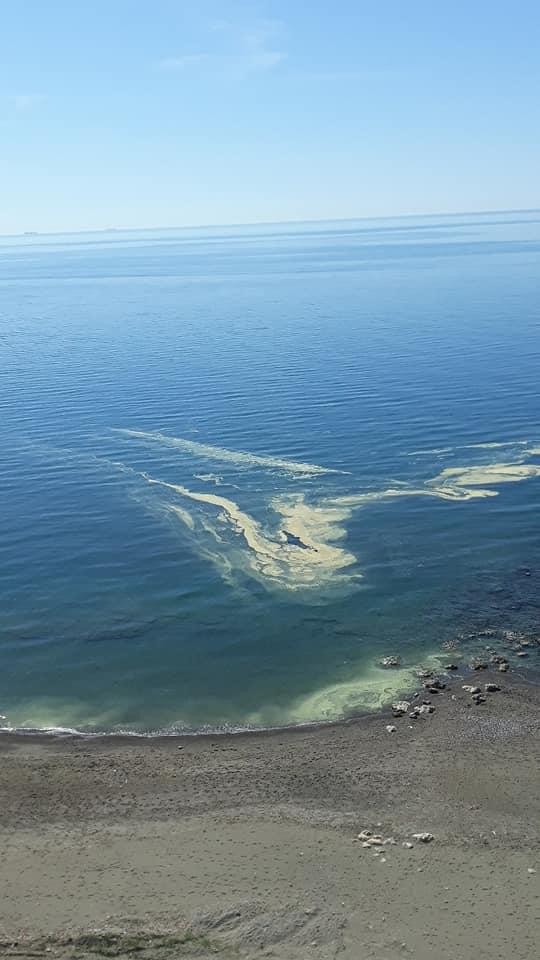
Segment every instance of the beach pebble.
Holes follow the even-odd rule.
[[[521,657],[526,657],[528,656],[528,652],[523,650],[519,650],[518,652],[517,650],[516,656]]]
[[[414,846],[411,842],[405,841],[403,843],[402,841],[402,846],[407,849],[412,849]]]
[[[533,868],[528,868],[528,874],[535,874],[536,872],[537,871]]]
[[[507,672],[509,668],[509,664],[506,662],[502,662],[499,666],[499,672]]]
[[[410,702],[406,701],[399,701],[392,704],[392,709],[395,715],[401,715],[406,714],[410,707]]]
[[[382,846],[384,842],[383,837],[379,835],[375,835],[370,837],[366,842],[368,846]]]
[[[362,841],[366,841],[372,836],[372,832],[368,830],[364,830],[359,833],[357,838]]]
[[[473,670],[480,670],[487,669],[488,665],[486,661],[479,659],[474,659],[470,665]]]
[[[386,656],[382,658],[380,662],[382,667],[388,668],[399,667],[401,664],[401,657],[394,655],[390,656]]]
[[[467,692],[474,695],[479,694],[481,693],[480,687],[466,684],[462,686],[462,689]]]
[[[386,725],[386,731],[389,733],[395,733],[397,729],[396,726],[392,725]]]
[[[489,683],[485,683],[484,688],[486,692],[497,692],[501,690],[501,688],[498,684],[491,682],[487,682]]]
[[[414,840],[424,843],[430,843],[434,838],[433,834],[426,832],[420,832],[412,835]]]
[[[474,703],[477,705],[481,704],[486,702],[486,698],[480,694],[474,694],[472,698]]]
[[[418,709],[419,715],[428,715],[434,712],[435,708],[432,704],[422,704]]]
[[[446,688],[446,684],[436,678],[435,680],[425,682],[423,685],[426,691],[431,694],[437,694]]]

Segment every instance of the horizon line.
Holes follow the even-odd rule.
[[[303,224],[342,223],[414,219],[419,218],[429,218],[531,213],[540,213],[540,207],[500,208],[479,210],[441,211],[426,213],[388,214],[374,216],[332,217],[305,219],[246,221],[197,224],[190,224],[169,226],[121,227],[116,226],[62,230],[25,230],[15,233],[0,233],[0,239],[20,238],[34,236],[46,237],[57,236],[70,236],[86,234],[119,233],[192,230],[205,230],[229,228],[267,227],[271,226]]]

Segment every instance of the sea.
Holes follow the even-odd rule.
[[[447,649],[462,657],[463,638],[489,631],[540,631],[540,211],[391,219],[1,237],[0,244],[0,726],[9,729],[145,734],[241,730],[332,720],[377,709],[404,690],[417,666],[436,663]],[[399,658],[395,668],[381,666],[385,655]]]

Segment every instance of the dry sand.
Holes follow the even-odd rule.
[[[413,957],[417,960],[531,960],[538,955],[539,718],[540,690],[511,674],[495,677],[504,689],[474,707],[459,678],[432,700],[437,710],[430,718],[414,720],[378,715],[325,727],[246,735],[155,739],[101,738],[92,740],[5,735],[0,738],[0,805],[2,824],[0,956],[83,958],[106,956],[160,960],[187,957],[273,957],[282,960],[392,960]],[[397,839],[377,856],[354,838],[364,828]],[[418,831],[430,831],[435,839],[425,846],[410,839]],[[483,686],[488,677],[484,672],[473,680]],[[396,724],[396,733],[386,733],[386,723]]]

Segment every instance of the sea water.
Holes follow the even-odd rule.
[[[330,719],[377,707],[408,685],[413,667],[426,662],[460,634],[484,628],[529,630],[538,627],[540,463],[540,213],[533,212],[241,227],[0,238],[0,587],[0,710],[3,726],[141,732],[258,727]],[[378,661],[387,653],[402,657],[398,670],[384,670]]]

